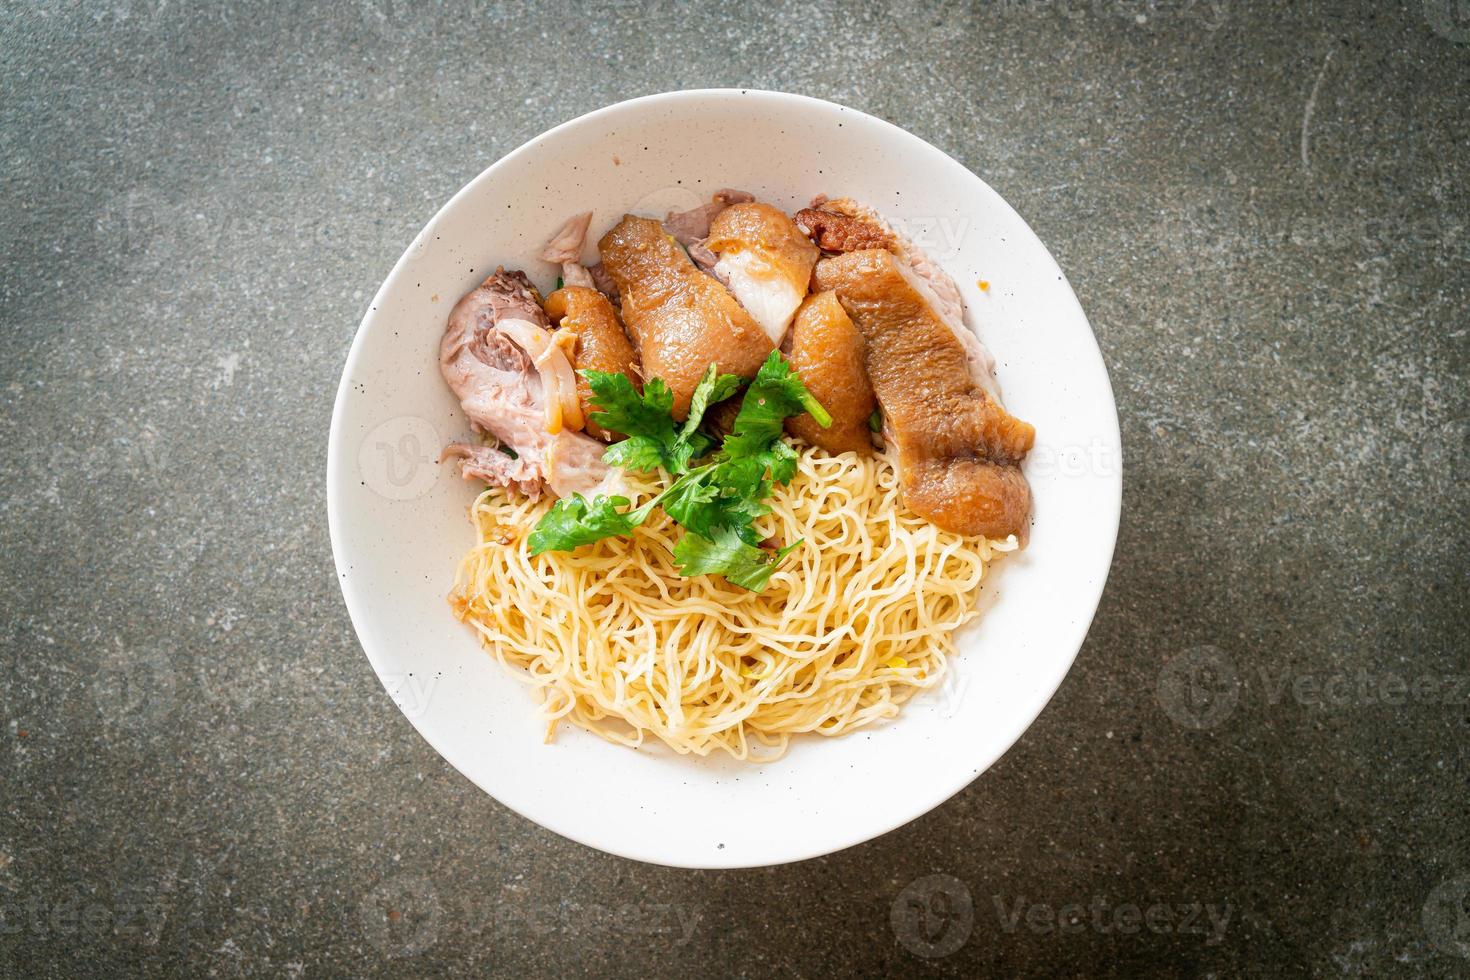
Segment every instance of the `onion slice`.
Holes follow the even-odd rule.
[[[538,372],[543,390],[546,431],[551,434],[558,434],[564,426],[580,430],[585,424],[578,400],[575,377],[571,364],[561,346],[552,342],[550,334],[544,328],[523,319],[507,318],[497,322],[496,326],[527,353]]]

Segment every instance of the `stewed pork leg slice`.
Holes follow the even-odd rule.
[[[626,214],[599,242],[603,268],[613,279],[620,293],[623,321],[637,348],[645,379],[662,378],[673,394],[675,418],[685,419],[693,392],[710,363],[716,364],[721,372],[753,377],[775,344],[721,283],[699,270],[658,221]]]
[[[820,254],[819,250],[784,212],[768,204],[752,202],[731,205],[720,212],[711,222],[709,235],[703,245],[719,258],[712,271],[728,288],[765,331],[775,345],[781,343],[796,311],[807,293],[813,268]]]
[[[813,275],[816,288],[835,291],[866,342],[865,368],[884,415],[885,436],[895,444],[906,506],[942,528],[964,534],[1001,538],[1014,534],[1023,542],[1028,535],[1031,495],[1020,465],[1034,441],[1034,427],[1008,414],[997,399],[972,377],[967,347],[930,301],[932,293],[898,257],[886,250],[872,249],[845,253],[820,260]]]
[[[625,374],[639,387],[641,377],[638,358],[611,303],[606,296],[592,288],[568,285],[548,296],[545,306],[549,318],[557,327],[556,337],[569,339],[562,348],[569,347],[577,377],[577,390],[588,433],[609,443],[618,438],[617,434],[604,429],[591,420],[591,413],[598,410],[592,403],[591,387],[581,372],[585,370]]]
[[[832,290],[809,295],[797,311],[786,348],[786,356],[810,392],[832,417],[832,425],[824,429],[806,413],[786,420],[786,429],[791,435],[833,453],[851,451],[863,454],[872,453],[872,432],[868,424],[877,403],[864,366],[866,342]]]
[[[549,322],[541,307],[538,294],[522,272],[499,269],[459,300],[450,314],[440,348],[441,373],[475,429],[489,434],[514,457],[500,449],[459,444],[446,451],[446,456],[464,457],[464,475],[538,495],[543,483],[559,496],[596,489],[609,476],[609,468],[600,461],[603,444],[563,424],[581,420],[575,391],[560,391],[570,377],[570,366],[560,348],[550,342]],[[506,457],[505,461],[486,454],[492,452]]]

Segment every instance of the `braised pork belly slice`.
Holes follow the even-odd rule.
[[[673,394],[675,418],[685,419],[695,386],[711,363],[721,372],[752,378],[776,344],[722,284],[696,267],[684,251],[656,220],[627,215],[598,242],[604,271],[612,278],[620,295],[623,321],[638,351],[644,378],[661,378]]]
[[[568,285],[550,295],[546,300],[545,309],[551,321],[557,325],[556,339],[569,341],[562,344],[564,350],[569,348],[577,378],[577,391],[589,434],[609,442],[619,438],[617,434],[604,429],[591,420],[591,414],[599,409],[591,402],[592,390],[582,371],[587,370],[626,374],[638,388],[641,377],[637,355],[621,324],[616,310],[606,296],[592,288]]]
[[[704,246],[719,259],[712,270],[769,336],[773,344],[781,343],[796,311],[807,293],[812,270],[821,252],[785,213],[769,204],[750,202],[732,205],[722,210],[713,220]]]
[[[894,442],[906,506],[942,528],[963,534],[1002,538],[1012,534],[1027,539],[1032,494],[1019,466],[1034,442],[1034,427],[1008,414],[998,399],[972,375],[969,351],[953,325],[934,308],[931,288],[891,251],[870,248],[821,259],[814,273],[815,288],[834,291],[866,342],[865,367],[883,414],[885,438]]]
[[[958,286],[942,267],[905,236],[894,229],[873,209],[850,198],[831,199],[818,194],[809,208],[797,213],[797,223],[825,253],[841,253],[877,248],[891,251],[912,274],[914,281],[936,313],[950,325],[965,346],[972,376],[988,392],[999,400],[1000,394],[993,357],[974,333],[964,326],[964,305]]]
[[[872,432],[869,422],[877,403],[865,369],[865,340],[838,300],[836,292],[826,291],[808,296],[797,311],[784,353],[810,392],[832,417],[832,425],[823,429],[808,413],[792,417],[785,422],[787,433],[834,454],[849,451],[865,454],[872,453]]]

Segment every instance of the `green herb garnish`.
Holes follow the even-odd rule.
[[[722,574],[732,583],[754,591],[762,590],[779,564],[800,542],[773,551],[759,547],[763,540],[753,521],[770,511],[765,502],[775,484],[788,482],[796,473],[797,453],[781,436],[785,418],[807,412],[825,428],[832,419],[778,352],[772,352],[749,385],[731,431],[709,462],[694,468],[690,463],[710,452],[716,441],[699,428],[708,407],[734,394],[744,382],[736,375],[720,375],[712,364],[694,391],[687,419],[681,424],[672,420],[672,394],[660,379],[650,379],[640,394],[624,374],[583,371],[593,391],[593,422],[628,438],[608,448],[602,459],[611,465],[638,470],[662,469],[676,477],[662,492],[638,508],[619,511],[630,502],[626,498],[597,496],[590,503],[579,495],[557,501],[529,536],[532,553],[571,549],[612,536],[632,533],[659,504],[687,532],[675,546],[674,557],[681,575]]]
[[[582,372],[593,391],[593,404],[601,410],[591,414],[590,420],[606,429],[624,434],[628,439],[611,446],[603,458],[605,462],[622,468],[643,471],[661,468],[677,475],[688,471],[691,460],[706,453],[713,444],[713,439],[697,429],[708,406],[733,394],[744,382],[737,375],[719,375],[712,363],[693,393],[689,414],[681,427],[672,418],[673,395],[661,379],[650,379],[640,394],[626,375],[588,370]]]
[[[682,576],[689,577],[704,574],[721,574],[730,582],[752,591],[762,591],[781,561],[803,542],[799,540],[773,553],[747,543],[732,528],[719,528],[714,533],[713,540],[694,533],[684,535],[676,545],[673,554]]]
[[[625,496],[606,497],[599,494],[590,504],[580,493],[558,500],[547,514],[540,520],[528,539],[532,556],[551,550],[568,550],[612,536],[628,534],[647,519],[657,498],[638,508],[621,513],[615,508],[631,503]]]

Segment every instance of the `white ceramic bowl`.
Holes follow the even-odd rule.
[[[506,806],[566,837],[618,855],[659,864],[704,868],[757,866],[799,860],[851,846],[900,826],[945,801],[990,766],[1028,727],[1058,687],[1085,637],[1110,565],[1120,511],[1121,455],[1115,408],[1105,367],[1083,311],[1052,257],[1020,217],[983,181],[933,146],[878,118],[816,99],[760,91],[704,90],[639,98],[593,112],[541,135],[492,165],[448,202],[412,242],[378,291],[352,345],[336,400],[328,454],[328,513],[341,588],[362,646],[391,696],[422,734],[451,764]],[[765,765],[679,756],[661,746],[633,751],[567,726],[547,745],[534,700],[451,615],[445,600],[459,559],[474,541],[466,511],[477,489],[435,462],[442,445],[468,434],[468,424],[439,376],[436,351],[450,306],[498,264],[523,268],[546,289],[558,271],[534,258],[547,236],[572,212],[594,209],[593,241],[627,210],[655,215],[695,204],[723,186],[742,188],[792,212],[820,192],[869,202],[942,262],[962,287],[971,325],[995,354],[1008,409],[1037,426],[1037,445],[1026,467],[1036,502],[1030,547],[999,562],[982,599],[987,613],[962,633],[948,686],[910,702],[897,719],[842,738],[798,738],[785,759]]]

